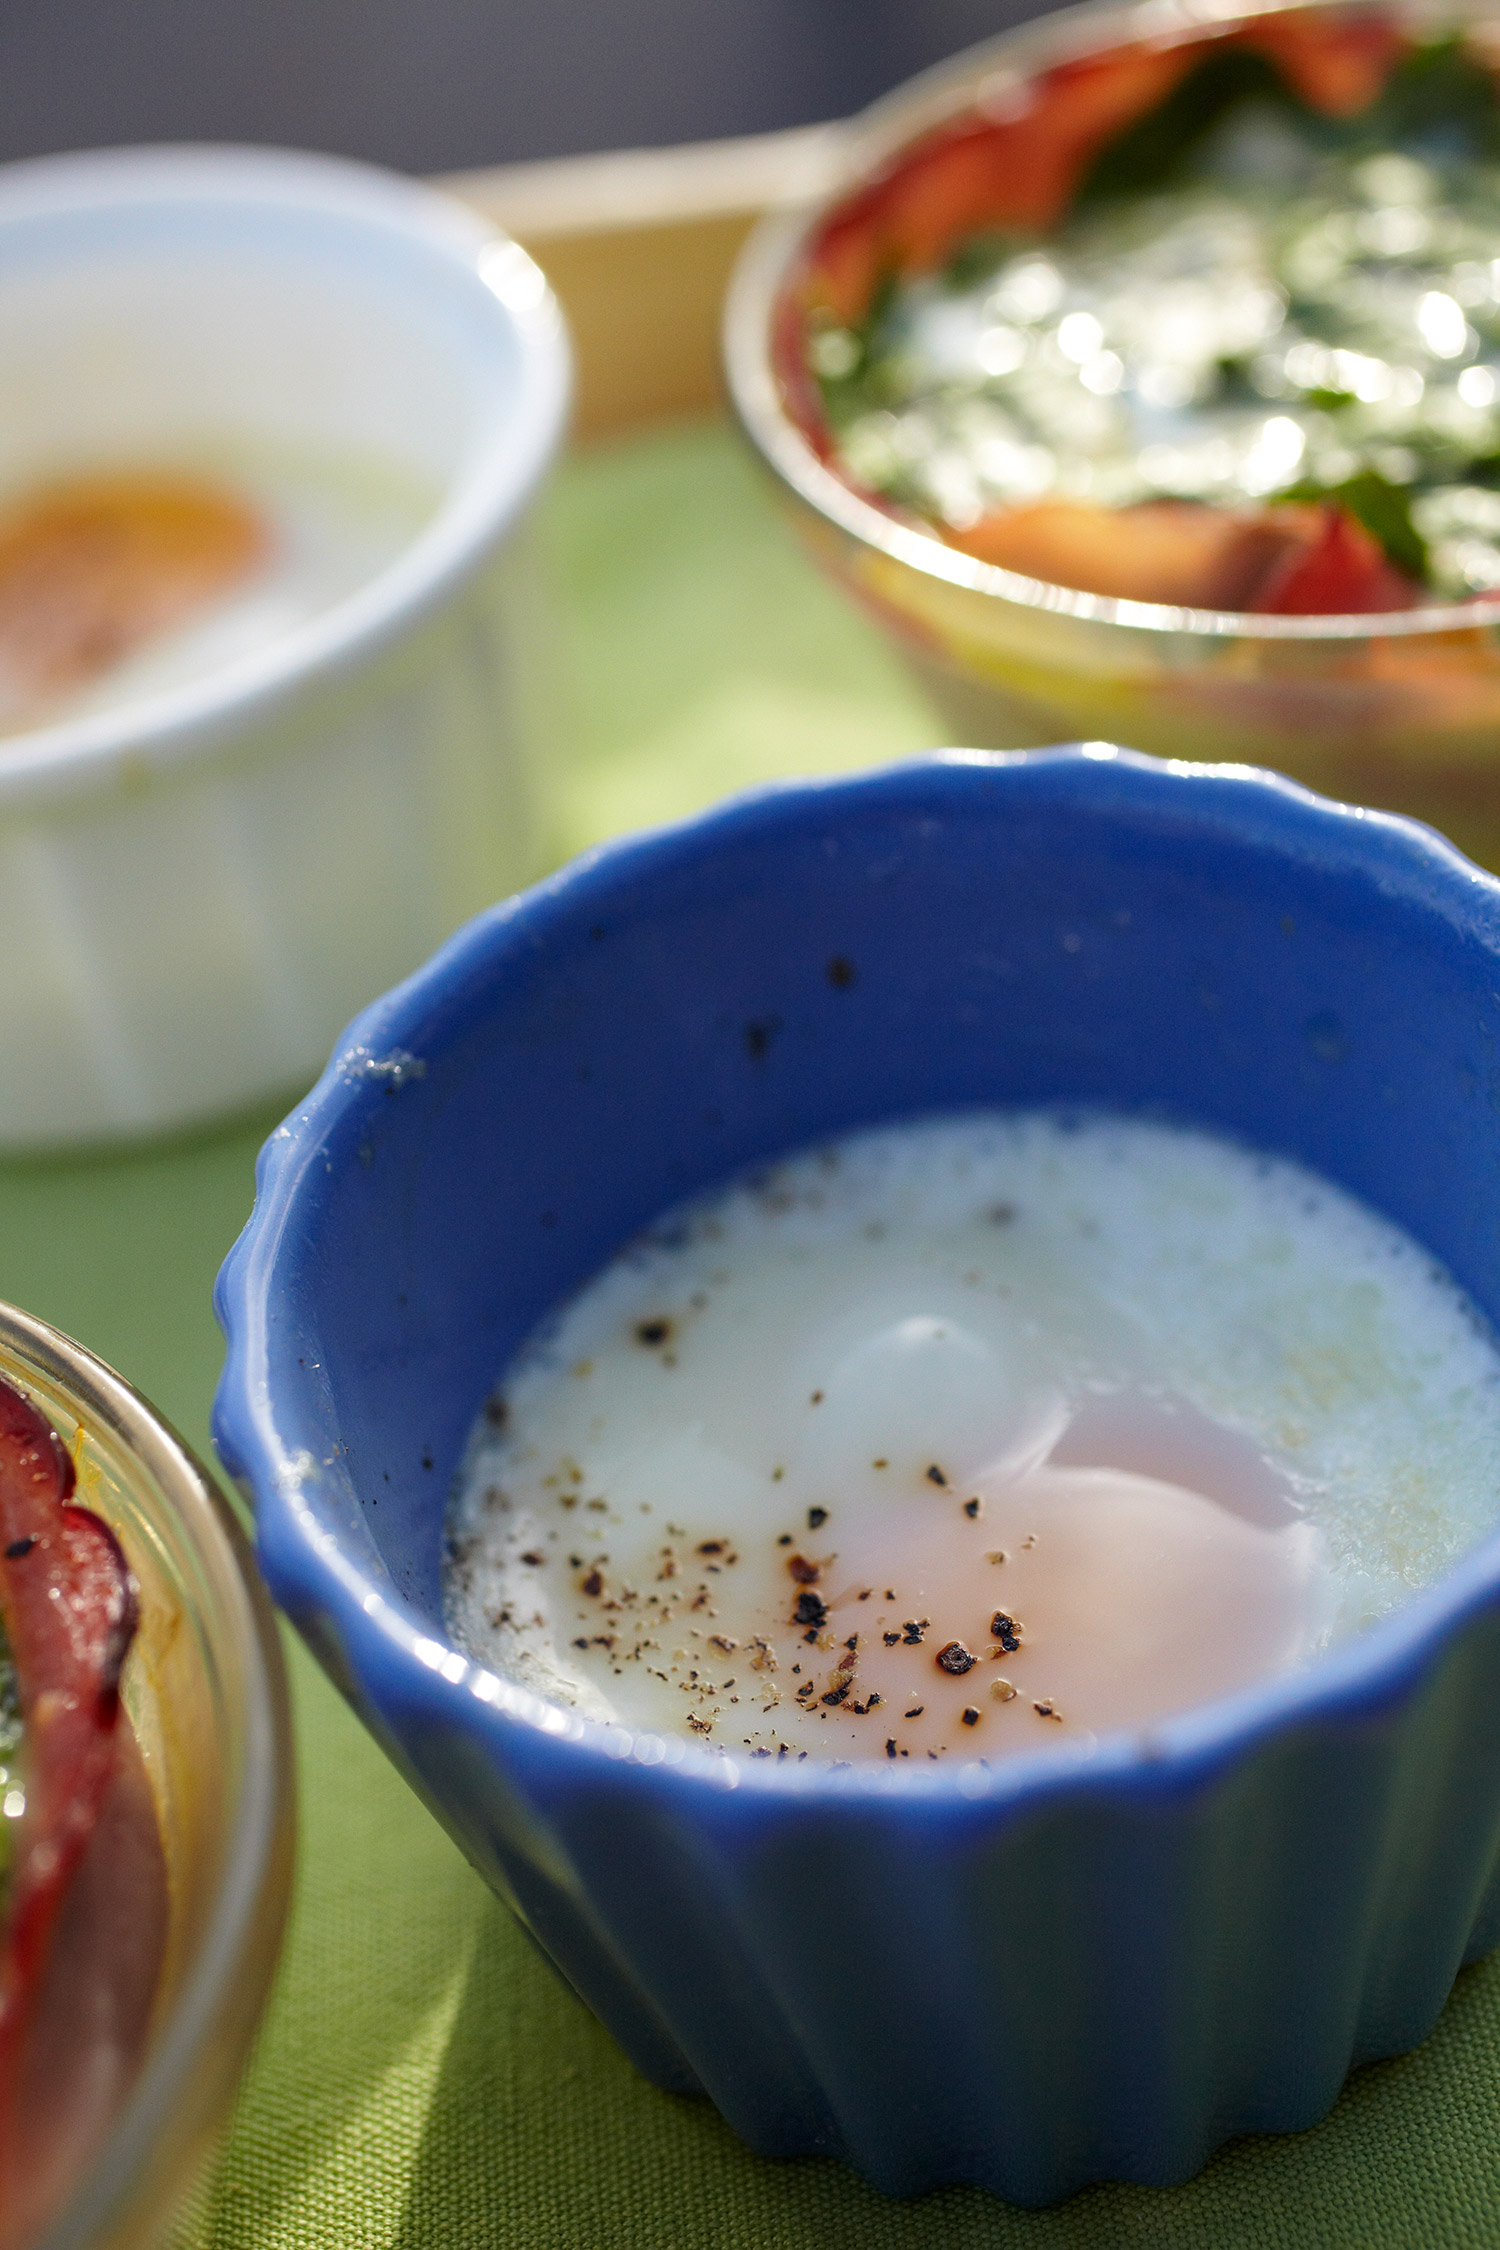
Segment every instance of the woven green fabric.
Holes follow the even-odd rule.
[[[1402,2250],[1500,2243],[1500,1957],[1464,1976],[1434,2036],[1417,2055],[1361,2073],[1324,2126],[1299,2137],[1238,2143],[1189,2186],[1168,2192],[1096,2188],[1051,2213],[1018,2213],[973,2190],[891,2205],[827,2161],[775,2165],[745,2153],[708,2106],[646,2087],[493,1902],[298,1649],[292,1648],[303,1819],[299,1887],[283,1968],[198,2250],[916,2250],[1092,2250],[1151,2244],[1154,2250]],[[864,626],[803,567],[724,430],[705,426],[652,437],[571,464],[547,516],[572,701],[557,830],[568,845],[689,807],[763,774],[852,764],[929,743],[933,723]],[[211,1137],[118,1157],[0,1167],[0,1293],[58,1322],[133,1377],[201,1448],[220,1351],[208,1304],[213,1272],[249,1207],[252,1160],[270,1116]]]

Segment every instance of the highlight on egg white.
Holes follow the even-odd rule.
[[[1500,1353],[1456,1283],[1410,1238],[1320,1177],[1203,1132],[1111,1116],[973,1113],[866,1131],[764,1168],[672,1214],[625,1249],[538,1333],[506,1374],[475,1430],[451,1503],[445,1603],[454,1637],[483,1663],[594,1718],[688,1734],[726,1750],[773,1757],[994,1758],[1153,1720],[1305,1663],[1432,1581],[1494,1525],[1500,1448]]]

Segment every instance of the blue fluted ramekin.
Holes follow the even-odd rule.
[[[1305,2127],[1326,2112],[1351,2064],[1408,2049],[1430,2029],[1459,1966],[1500,1940],[1500,1537],[1381,1625],[1308,1669],[1150,1729],[1001,1764],[782,1766],[590,1723],[506,1684],[453,1650],[440,1620],[443,1503],[472,1419],[508,1357],[542,1315],[660,1210],[750,1161],[890,1116],[980,1104],[1090,1103],[1202,1122],[1306,1162],[1405,1225],[1500,1317],[1500,887],[1418,827],[1332,805],[1258,772],[1172,767],[1094,747],[1012,759],[957,753],[850,780],[774,787],[672,830],[607,848],[469,926],[424,970],[358,1019],[314,1093],[266,1147],[255,1214],[220,1277],[230,1352],[216,1410],[219,1449],[257,1504],[261,1561],[276,1595],[413,1785],[651,2080],[707,2094],[757,2150],[835,2153],[896,2194],[967,2180],[1035,2205],[1097,2178],[1180,2181],[1230,2134]]]

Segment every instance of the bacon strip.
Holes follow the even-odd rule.
[[[1320,528],[1318,512],[1304,507],[1237,511],[1178,501],[1150,502],[1122,509],[1054,499],[992,513],[967,530],[944,530],[948,541],[979,559],[1042,581],[1109,597],[1176,606],[1234,610],[1257,606],[1260,587],[1285,560],[1302,552]]]
[[[1376,100],[1407,44],[1400,30],[1379,11],[1323,16],[1288,11],[1250,21],[1231,36],[1234,42],[1265,54],[1279,69],[1296,94],[1310,107],[1334,118],[1356,115]]]
[[[0,2197],[17,2158],[18,2061],[67,1889],[91,1837],[115,1769],[120,1675],[138,1618],[136,1586],[114,1534],[96,1514],[72,1503],[75,1477],[72,1461],[46,1417],[18,1390],[0,1378],[0,1603],[16,1667],[26,1730],[26,1807],[17,1837],[6,1920],[0,1936]]]
[[[1089,161],[1110,138],[1165,96],[1199,57],[1197,45],[1173,49],[1121,48],[1053,68],[1020,94],[1021,114],[1001,121],[970,114],[944,125],[895,156],[891,167],[837,209],[816,240],[803,290],[805,302],[847,324],[862,318],[883,272],[910,274],[937,266],[962,236],[989,225],[1044,230],[1062,217]]]
[[[1185,502],[1149,502],[1117,510],[1071,501],[1045,501],[988,515],[967,531],[945,530],[947,542],[986,561],[1045,582],[1117,598],[1179,606],[1285,614],[1384,613],[1408,608],[1420,599],[1420,588],[1390,563],[1379,543],[1347,511],[1335,504],[1288,504],[1238,511]]]

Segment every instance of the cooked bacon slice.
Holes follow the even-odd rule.
[[[1406,609],[1420,598],[1420,589],[1390,563],[1379,543],[1340,506],[1292,504],[1239,512],[1186,502],[1151,502],[1117,510],[1068,501],[1048,501],[994,513],[966,531],[946,531],[948,541],[977,558],[1047,583],[1105,596],[1180,607],[1279,614],[1363,614]]]
[[[7,2172],[0,2202],[0,2250],[20,2250],[31,2243],[101,2144],[144,2058],[166,1946],[169,1899],[168,1877],[150,1780],[127,1720],[116,1729],[116,1761],[93,1831],[61,1903],[43,1976],[31,2004],[18,2063],[14,2112],[6,2121],[7,2148],[20,2153]]]
[[[985,561],[1045,582],[1105,596],[1182,607],[1235,610],[1255,606],[1259,589],[1289,557],[1301,553],[1318,529],[1318,510],[1296,507],[1236,512],[1185,502],[1150,502],[1118,510],[1069,501],[1046,501],[992,514],[967,531],[947,531],[949,542]]]
[[[26,1738],[26,1804],[15,1845],[7,1913],[0,1939],[0,2196],[17,2155],[18,2059],[49,1960],[52,1938],[68,1887],[87,1848],[116,1769],[120,1673],[136,1624],[136,1586],[114,1535],[97,1515],[73,1503],[74,1463],[45,1416],[18,1390],[0,1378],[0,1600],[18,1678]]]
[[[1263,54],[1276,65],[1292,91],[1311,108],[1336,117],[1356,115],[1376,100],[1407,42],[1389,20],[1374,12],[1351,15],[1288,11],[1253,20],[1233,35],[1234,42]]]
[[[1196,45],[1160,49],[1128,47],[1056,67],[1018,94],[1019,115],[999,120],[971,115],[941,128],[896,158],[888,175],[873,182],[837,210],[816,243],[804,293],[807,303],[848,325],[861,319],[883,272],[915,273],[938,265],[963,236],[986,227],[1045,229],[1062,217],[1090,160],[1114,135],[1165,96],[1199,57]]]
[[[1038,83],[1023,114],[1010,120],[970,122],[939,137],[929,153],[905,164],[892,186],[885,226],[888,257],[899,271],[921,271],[939,263],[962,235],[988,225],[1042,230],[1062,218],[1091,160],[1115,135],[1169,93],[1197,59],[1195,47],[1165,49],[1126,48],[1057,67]]]

